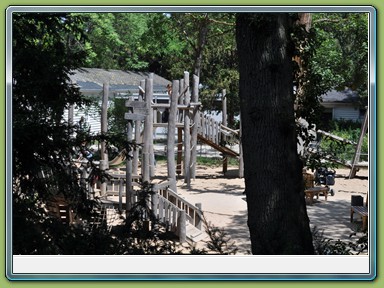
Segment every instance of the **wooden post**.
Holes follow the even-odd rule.
[[[186,182],[188,190],[190,187],[190,162],[191,150],[190,119],[190,110],[185,110],[184,113],[184,182],[185,184]],[[184,96],[184,103],[186,106],[190,105],[189,78],[189,73],[188,72],[184,72],[184,88],[187,89]]]
[[[182,169],[182,165],[181,167],[182,160],[183,138],[182,134],[183,128],[179,127],[177,129],[177,163],[176,172],[178,176],[180,176]],[[178,100],[178,104],[183,104],[184,95],[180,95],[183,91],[184,87],[184,82],[182,78],[180,81],[179,79],[179,87],[178,92],[179,90]],[[183,115],[185,111],[183,110],[179,110],[178,108],[178,122],[182,123],[184,118]]]
[[[87,191],[87,196],[89,200],[94,200],[95,193],[94,188],[95,187],[90,187],[90,185],[88,181],[87,180],[89,175],[87,171],[87,168],[85,167],[80,166],[81,168],[79,169],[82,169],[81,172],[80,184],[84,191]],[[93,190],[93,194],[92,192]]]
[[[123,180],[121,177],[119,180],[119,211],[121,214],[123,210],[122,206],[122,202],[123,186]]]
[[[190,177],[193,179],[197,178],[196,177],[196,172],[197,150],[197,138],[200,122],[200,116],[199,107],[195,105],[193,112],[193,125],[191,133],[191,155],[190,159],[191,163],[190,168]],[[198,100],[198,95],[199,77],[195,75],[193,75],[192,92],[192,102],[197,103],[199,99]]]
[[[241,120],[240,121],[239,138],[239,178],[244,178],[244,167],[243,156],[242,139],[242,129]],[[241,119],[241,117],[239,118]]]
[[[202,220],[200,215],[198,215],[197,214],[196,219],[195,227],[199,229],[200,231],[202,228]],[[202,204],[200,203],[195,203],[195,205],[198,209],[199,207],[199,209],[202,214]]]
[[[153,142],[155,133],[156,132],[153,126],[155,114],[157,112],[152,108],[152,104],[150,110],[149,108],[149,112],[151,115],[151,123],[152,121],[151,130],[151,138],[150,153],[151,157],[150,159],[151,163],[150,170],[150,176],[151,178],[155,176],[155,171],[156,165],[155,167],[156,162],[155,158]],[[153,102],[153,83],[154,73],[150,73],[149,76],[149,77],[151,80],[151,87],[150,91],[151,95],[151,105]]]
[[[107,111],[108,107],[109,89],[109,85],[108,83],[104,83],[103,86],[103,92],[102,105],[101,124],[101,133],[103,134],[107,132]],[[102,141],[101,144],[101,159],[104,160],[108,160],[108,155],[105,150],[106,150],[106,148],[105,141]]]
[[[185,210],[181,210],[179,214],[177,226],[178,228],[178,233],[177,233],[179,238],[179,242],[182,243],[186,242],[186,212]]]
[[[357,170],[356,164],[360,161],[361,151],[362,146],[365,134],[367,133],[368,125],[368,111],[367,109],[365,116],[361,129],[360,138],[359,136],[358,144],[357,144],[353,160],[352,161],[352,165],[349,176],[349,179],[351,179],[355,177]]]
[[[176,126],[177,108],[177,102],[179,86],[179,81],[175,79],[172,83],[172,92],[170,96],[171,97],[170,102],[170,106],[168,124],[167,150],[167,167],[168,179],[173,180],[176,184],[176,169],[174,153],[175,147],[175,130]]]
[[[179,127],[177,129],[177,163],[176,172],[178,176],[180,176],[182,168],[181,166],[182,160],[182,145],[183,147],[182,140],[182,132],[183,128]]]
[[[227,127],[228,126],[227,115],[227,104],[226,89],[223,89],[222,92],[222,125],[223,125]],[[223,172],[224,174],[227,172],[228,162],[228,157],[227,155],[223,155]],[[221,134],[221,138],[218,143],[223,142],[225,143],[227,141],[227,137],[222,132]],[[220,125],[219,127],[219,131],[221,131]]]
[[[146,116],[144,124],[143,151],[142,170],[143,182],[149,182],[151,177],[151,164],[153,163],[151,160],[151,152],[150,148],[153,142],[152,133],[152,124],[151,109],[151,105],[153,88],[152,84],[154,79],[146,79],[145,84],[146,88],[145,89],[145,94],[146,108],[148,109],[149,115]]]
[[[185,95],[182,95],[182,93],[184,90],[184,79],[180,79],[179,82],[179,89],[178,104],[183,104],[184,102]],[[179,119],[178,119],[180,123],[182,123],[184,119],[183,113],[184,115],[184,110],[178,110],[179,115]]]
[[[127,156],[126,165],[126,216],[128,219],[129,211],[132,206],[132,198],[133,194],[132,187],[132,151],[129,151]],[[132,134],[133,130],[132,125],[132,121],[128,119],[127,130],[127,139],[128,143],[132,142]]]
[[[155,216],[157,217],[158,215],[158,208],[159,198],[159,194],[157,193],[155,193],[151,195],[151,209]]]
[[[132,171],[133,175],[138,175],[138,171],[139,153],[139,148],[135,147],[133,151],[133,156]],[[134,138],[136,143],[141,143],[140,137],[141,127],[141,121],[137,120],[135,123]],[[138,101],[143,101],[143,91],[142,91],[139,89]],[[140,87],[144,87],[145,85],[145,80],[141,80],[140,83]]]
[[[150,78],[146,80],[146,84],[145,93],[148,112],[149,113],[147,117],[148,117],[147,124],[149,125],[148,129],[148,133],[149,149],[149,176],[150,178],[154,177],[155,173],[155,160],[153,144],[153,110],[152,106],[153,94],[153,73],[150,73]]]
[[[209,123],[210,121],[210,126],[209,139],[214,142],[215,142],[215,134],[214,129],[215,125],[214,127],[215,122],[213,118],[208,119],[210,120]]]
[[[106,133],[107,131],[107,111],[108,107],[109,89],[109,84],[104,82],[103,87],[102,109],[101,120],[101,133],[102,135]],[[104,171],[109,168],[108,167],[108,155],[106,151],[106,145],[105,140],[101,141],[101,153],[100,170]],[[107,185],[106,182],[102,182],[104,183],[101,183],[100,190],[101,196],[104,196],[106,193],[106,189]]]
[[[227,104],[226,89],[223,89],[222,92],[222,123],[224,126],[228,126],[227,115]]]
[[[201,133],[204,138],[207,138],[206,133],[206,118],[204,114],[203,113],[199,116],[201,116]]]
[[[225,174],[228,170],[228,156],[224,154],[223,157],[223,174]]]
[[[220,123],[216,121],[214,121],[214,134],[213,134],[215,141],[216,144],[220,145]]]
[[[73,126],[74,122],[74,106],[75,105],[71,104],[68,109],[68,124],[71,128]]]

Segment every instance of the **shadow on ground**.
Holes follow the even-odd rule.
[[[339,199],[336,201],[326,201],[320,198],[322,200],[316,200],[312,206],[307,206],[307,210],[310,221],[311,228],[316,227],[318,230],[323,232],[323,234],[326,238],[330,238],[336,240],[340,239],[346,241],[354,239],[349,237],[356,232],[360,232],[361,228],[361,219],[356,215],[352,224],[350,221],[350,201],[346,200]]]

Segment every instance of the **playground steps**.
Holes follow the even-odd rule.
[[[198,242],[202,240],[205,240],[208,236],[206,232],[200,230],[193,225],[189,223],[188,222],[186,226],[186,230],[187,242],[189,239],[189,242]]]
[[[200,134],[198,134],[198,140],[208,145],[225,155],[235,158],[239,157],[239,153],[236,152],[224,146],[217,144],[210,140],[204,137]]]

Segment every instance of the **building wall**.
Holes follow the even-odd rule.
[[[359,121],[360,119],[360,111],[358,108],[352,107],[334,107],[333,110],[333,119],[335,120],[339,120],[343,119],[346,120]]]
[[[92,107],[92,108],[89,109],[85,111],[86,110],[80,110],[76,108],[74,108],[74,117],[73,122],[74,124],[78,124],[82,115],[84,117],[90,127],[90,132],[95,134],[100,133],[101,129],[101,117],[100,112],[96,110],[98,109]],[[67,108],[64,112],[63,119],[68,122],[68,112]]]

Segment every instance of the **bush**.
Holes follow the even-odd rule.
[[[327,137],[322,137],[320,147],[322,151],[329,155],[331,155],[340,160],[345,162],[348,161],[352,161],[356,151],[356,146],[336,141]],[[333,121],[331,126],[332,128],[329,133],[354,142],[358,143],[360,137],[361,131],[361,123],[357,122],[347,121]],[[365,134],[361,150],[361,161],[368,161],[368,134]]]
[[[318,230],[315,226],[312,231],[314,249],[316,255],[357,255],[364,252],[368,252],[368,234],[366,233],[355,241],[350,241],[346,242],[339,240],[341,239],[336,240],[324,237],[323,232]],[[356,236],[355,232],[348,237]]]

